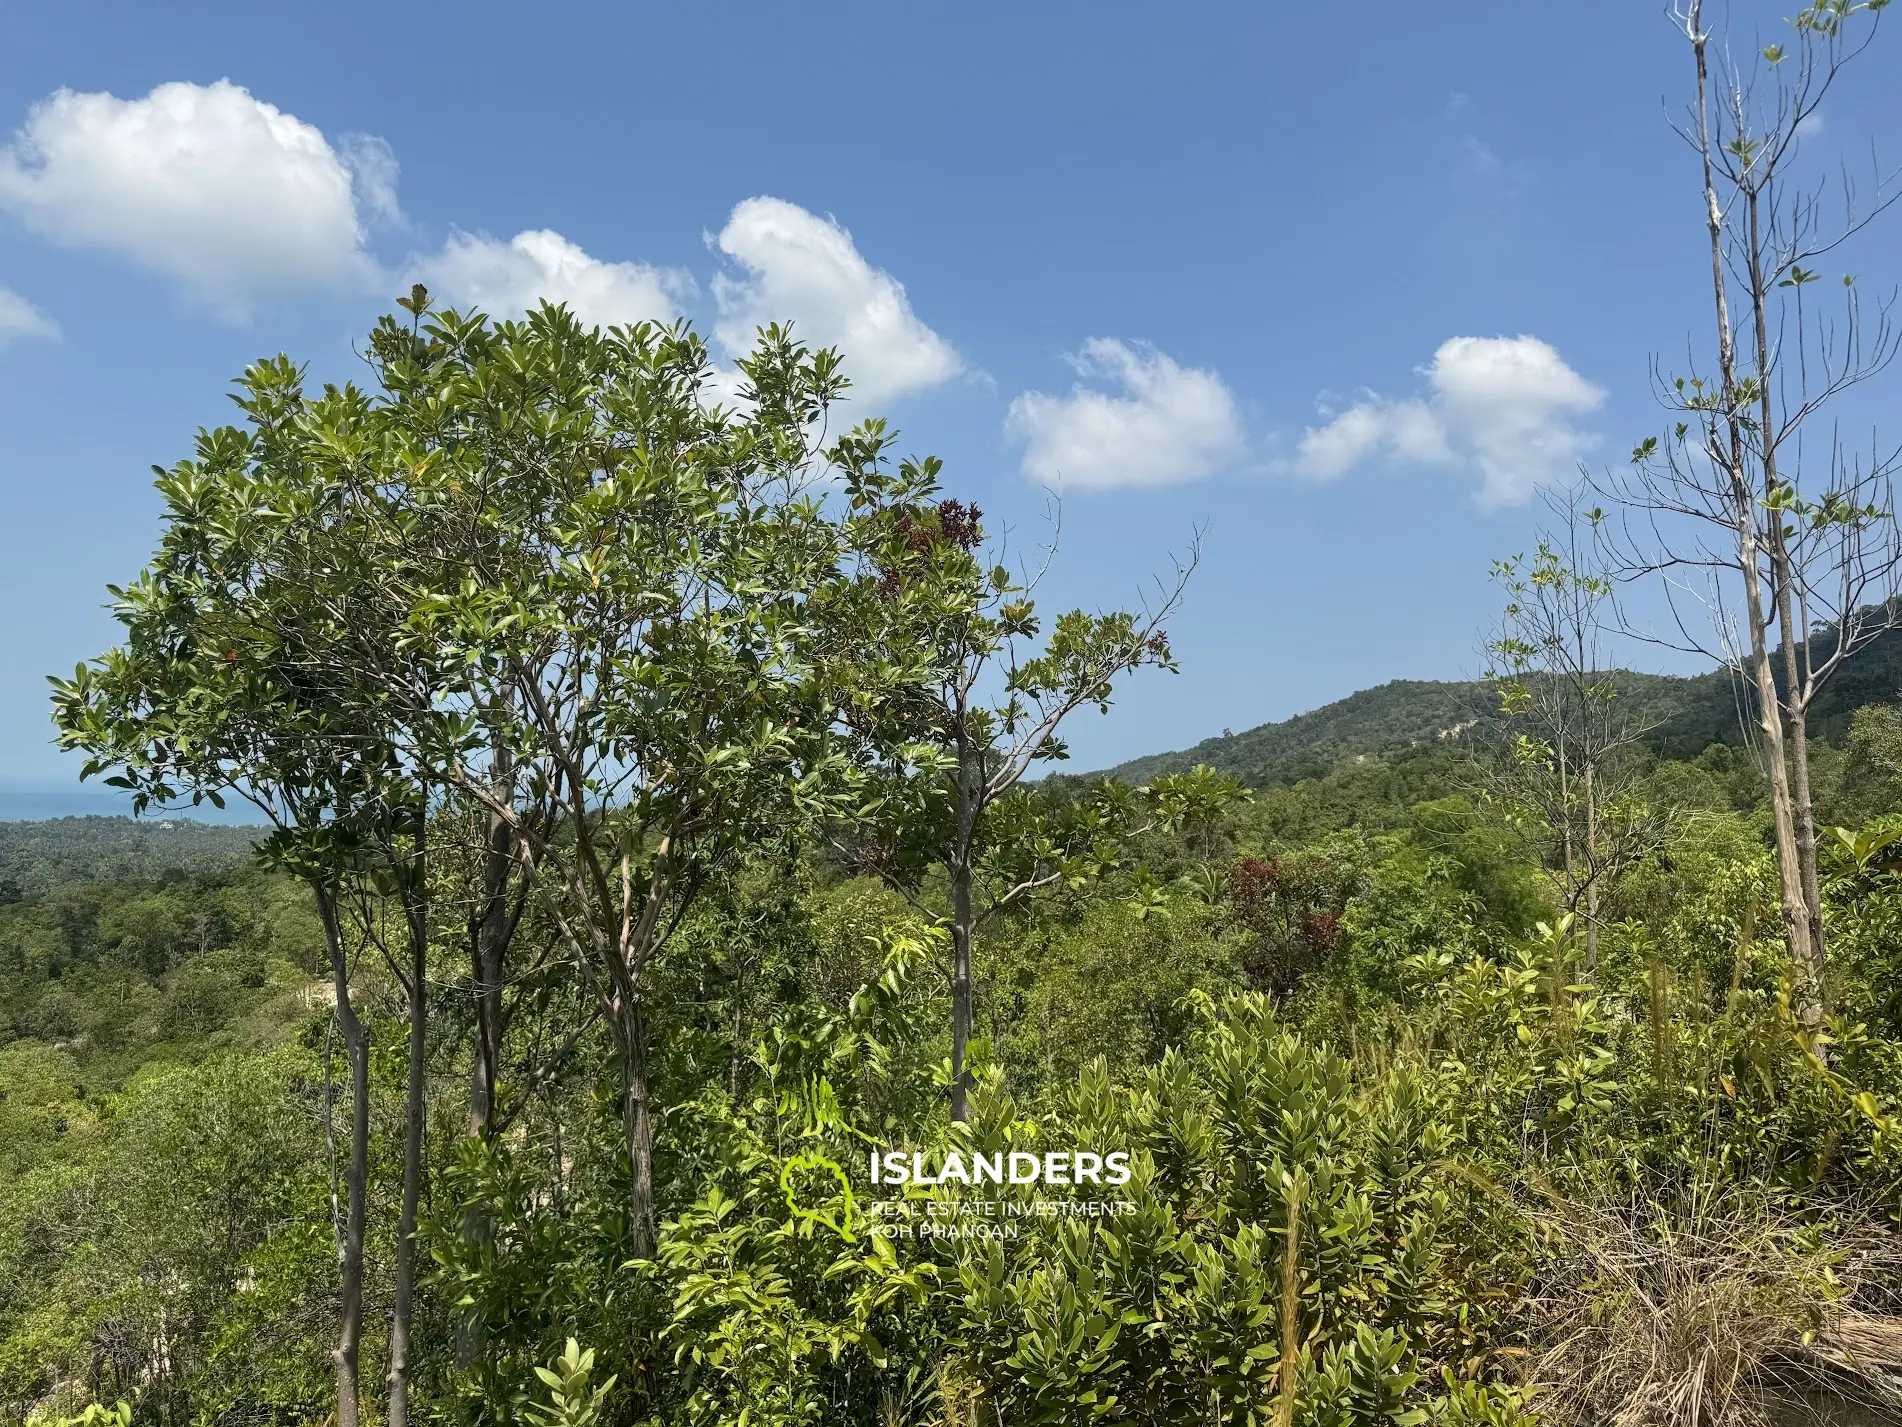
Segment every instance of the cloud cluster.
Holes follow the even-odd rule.
[[[740,271],[716,275],[713,286],[719,314],[714,337],[730,356],[750,350],[760,325],[791,319],[797,335],[811,345],[840,347],[858,406],[865,409],[905,394],[941,384],[962,372],[964,364],[954,347],[915,316],[901,282],[865,261],[845,227],[784,200],[761,196],[739,202],[714,242]]]
[[[1371,394],[1304,433],[1286,469],[1322,481],[1335,478],[1356,467],[1380,459],[1474,471],[1481,479],[1478,502],[1487,509],[1524,502],[1537,487],[1567,478],[1594,441],[1577,419],[1601,407],[1606,393],[1573,370],[1550,344],[1531,336],[1482,338],[1461,336],[1442,343],[1424,374],[1432,391],[1428,397],[1394,400]]]
[[[260,297],[297,287],[361,285],[376,271],[367,253],[358,199],[373,213],[395,214],[395,161],[386,144],[365,139],[338,149],[317,129],[225,80],[211,85],[164,83],[140,100],[62,89],[32,108],[21,131],[0,153],[0,204],[27,227],[59,245],[105,249],[177,280],[199,298],[229,316],[243,316]]]
[[[1216,372],[1184,367],[1152,347],[1095,336],[1069,359],[1082,378],[1066,396],[1027,390],[1012,402],[1005,422],[1008,436],[1023,443],[1022,471],[1033,480],[1054,486],[1099,489],[1170,484],[1210,475],[1239,460],[1247,443],[1233,396]],[[1115,394],[1084,384],[1092,379],[1114,385]]]
[[[729,359],[752,350],[759,326],[791,321],[798,335],[811,345],[841,347],[858,404],[866,408],[943,383],[964,370],[956,349],[915,315],[900,281],[866,261],[843,226],[782,199],[760,195],[737,204],[718,236],[709,240],[733,265],[713,277],[714,342]],[[543,299],[565,303],[585,321],[602,325],[677,318],[699,291],[690,272],[633,261],[601,261],[556,231],[535,229],[506,240],[454,232],[440,252],[412,261],[411,274],[455,305],[475,305],[497,315],[524,312]],[[731,399],[741,386],[736,373],[716,372],[714,390]]]
[[[453,230],[438,251],[410,256],[397,278],[371,257],[367,235],[380,224],[402,226],[396,155],[383,139],[360,134],[335,138],[225,79],[213,84],[163,83],[139,100],[62,89],[32,108],[12,141],[0,146],[0,209],[56,244],[109,251],[172,279],[224,317],[242,320],[262,298],[305,288],[357,289],[421,279],[447,303],[515,316],[545,299],[565,303],[585,321],[602,326],[678,319],[701,294],[688,271],[596,256],[553,229],[527,229],[507,239]],[[1377,460],[1476,473],[1483,508],[1511,504],[1568,473],[1592,442],[1578,421],[1601,405],[1605,394],[1573,370],[1546,341],[1526,337],[1452,337],[1423,370],[1429,391],[1400,400],[1369,393],[1303,434],[1294,453],[1268,468],[1328,480]],[[723,265],[711,278],[714,344],[728,360],[752,348],[758,326],[788,320],[808,343],[841,348],[860,411],[945,383],[967,370],[961,353],[914,312],[903,283],[865,258],[843,225],[778,197],[754,196],[736,204],[712,244]],[[1156,486],[1198,479],[1249,463],[1249,441],[1234,395],[1216,371],[1188,366],[1146,344],[1094,336],[1069,358],[1080,379],[1064,395],[1026,390],[1009,405],[1005,426],[1030,480],[1079,490]],[[58,335],[53,321],[19,295],[0,287],[0,341]],[[739,377],[730,368],[715,375],[716,391],[735,393]]]
[[[453,230],[439,251],[411,256],[396,278],[372,258],[366,236],[376,224],[402,225],[396,156],[385,140],[364,134],[328,138],[320,129],[224,80],[213,84],[165,83],[138,100],[62,89],[32,108],[18,134],[0,149],[0,208],[55,244],[108,251],[174,280],[222,317],[243,321],[263,298],[306,288],[364,289],[420,279],[451,303],[514,316],[546,300],[566,303],[586,322],[607,325],[678,318],[699,289],[685,270],[596,257],[558,231],[532,228],[507,239]],[[844,349],[857,398],[867,408],[942,383],[965,369],[957,350],[915,315],[899,280],[865,260],[842,225],[781,199],[760,195],[737,204],[714,243],[731,267],[714,278],[715,340],[729,358],[751,348],[758,325],[790,319],[807,341]],[[21,298],[0,296],[0,337],[49,334],[52,324]]]
[[[677,269],[662,269],[638,262],[610,262],[597,259],[559,233],[546,229],[525,231],[506,241],[482,235],[453,232],[440,252],[413,263],[413,276],[452,306],[475,307],[498,317],[524,313],[544,301],[566,304],[584,322],[605,327],[647,321],[670,322],[695,290],[691,275]]]
[[[25,298],[5,287],[0,287],[0,347],[13,340],[29,338],[51,338],[59,335],[57,325]]]

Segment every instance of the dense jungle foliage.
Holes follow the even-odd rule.
[[[979,944],[979,1087],[969,1125],[949,1127],[943,933],[929,914],[814,848],[748,868],[695,909],[653,968],[662,1238],[651,1258],[632,1254],[611,1039],[553,953],[515,983],[499,1130],[468,1136],[472,987],[450,917],[432,947],[423,1275],[416,1305],[418,1411],[432,1420],[682,1422],[1230,1422],[1274,1420],[1282,1353],[1302,1356],[1296,1422],[1585,1422],[1631,1393],[1680,1391],[1687,1376],[1840,1374],[1875,1357],[1898,1290],[1892,1243],[1902,1162],[1884,1128],[1902,1064],[1902,879],[1867,834],[1832,853],[1829,903],[1842,1016],[1829,1069],[1812,1065],[1788,1031],[1764,816],[1749,763],[1730,748],[1643,768],[1645,795],[1672,812],[1671,838],[1615,889],[1596,979],[1555,912],[1550,879],[1476,781],[1471,752],[1439,743],[1386,757],[1351,755],[1322,778],[1264,790],[1199,821],[1138,832],[1120,869],[996,923]],[[217,868],[59,885],[2,910],[0,1387],[9,1419],[46,1421],[122,1399],[152,1422],[314,1421],[329,1415],[338,1264],[333,1238],[337,1053],[309,893],[282,872]],[[792,1213],[785,1167],[813,1149],[858,1166],[865,1135],[882,1145],[1128,1146],[1139,1164],[1123,1218],[1026,1220],[1018,1239],[885,1240]],[[402,1144],[404,996],[369,957],[357,988],[372,1032],[368,1314],[388,1313]],[[1831,823],[1902,829],[1902,719],[1886,705],[1861,712],[1842,748],[1817,747]],[[554,1372],[570,1337],[594,1356],[586,1384],[553,1389],[535,1370]],[[1036,796],[1082,805],[1106,790],[1076,779]],[[13,826],[13,844],[58,843],[58,825]],[[845,1212],[835,1190],[813,1182],[802,1204]]]
[[[181,881],[194,872],[243,868],[250,863],[258,834],[255,828],[210,825],[187,818],[136,821],[121,817],[96,815],[29,822],[0,822],[0,906],[43,895],[67,884],[113,880],[132,882]]]

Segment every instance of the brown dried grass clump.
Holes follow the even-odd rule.
[[[1890,1372],[1902,1366],[1902,1320],[1858,1309],[1860,1301],[1875,1302],[1898,1282],[1902,1253],[1892,1232],[1870,1223],[1837,1222],[1824,1229],[1795,1219],[1765,1196],[1706,1186],[1673,1203],[1646,1200],[1582,1203],[1553,1200],[1533,1214],[1551,1255],[1551,1268],[1527,1305],[1531,1313],[1531,1377],[1545,1421],[1587,1427],[1764,1427],[1772,1400],[1815,1393],[1902,1410],[1902,1392]]]

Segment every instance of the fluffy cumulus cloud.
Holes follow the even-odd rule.
[[[1577,422],[1602,404],[1605,393],[1571,368],[1550,344],[1528,335],[1512,338],[1455,337],[1443,343],[1424,372],[1432,393],[1424,398],[1392,400],[1371,394],[1305,432],[1287,469],[1317,479],[1332,479],[1376,459],[1470,470],[1480,477],[1479,503],[1486,509],[1524,502],[1538,486],[1567,478],[1594,440]]]
[[[14,340],[29,338],[49,338],[58,336],[57,325],[25,298],[4,287],[0,287],[0,347]]]
[[[226,316],[242,317],[262,296],[295,288],[353,286],[370,281],[377,272],[366,251],[363,216],[396,217],[394,156],[382,141],[357,137],[334,147],[319,129],[258,99],[228,80],[207,86],[167,82],[139,100],[62,89],[30,110],[23,127],[0,153],[0,204],[33,231],[63,245],[109,250],[175,279]]]
[[[862,409],[945,382],[964,370],[958,351],[914,314],[902,283],[866,261],[845,228],[787,201],[756,196],[738,204],[714,242],[738,271],[718,274],[713,283],[718,309],[715,338],[730,356],[751,350],[759,326],[790,319],[799,337],[814,345],[840,348],[856,404]]]
[[[1006,417],[1006,434],[1024,444],[1022,469],[1033,481],[1076,488],[1105,488],[1176,483],[1209,475],[1240,459],[1246,443],[1236,403],[1220,377],[1213,371],[1185,367],[1150,346],[1099,337],[1089,339],[1070,359],[1083,379],[1066,396],[1027,391],[1014,400]],[[1086,384],[1092,380],[1112,384],[1114,393]]]
[[[457,307],[478,307],[495,316],[515,316],[545,300],[565,304],[584,322],[600,326],[629,325],[639,321],[669,321],[679,314],[680,303],[694,291],[693,279],[683,271],[657,268],[638,262],[608,262],[594,257],[558,232],[532,229],[505,241],[482,235],[453,233],[439,253],[415,263],[413,276],[430,287],[434,295]]]

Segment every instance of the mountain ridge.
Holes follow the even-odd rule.
[[[1321,775],[1345,757],[1387,755],[1409,747],[1459,737],[1498,720],[1494,680],[1391,680],[1286,719],[1204,739],[1189,748],[1138,756],[1085,777],[1111,777],[1135,784],[1205,763],[1253,788],[1292,783]],[[1637,720],[1648,726],[1642,741],[1660,758],[1690,758],[1713,744],[1742,745],[1746,737],[1742,719],[1746,693],[1731,670],[1719,669],[1696,675],[1669,675],[1617,670],[1610,674]],[[1811,714],[1811,737],[1839,741],[1857,707],[1902,700],[1902,629],[1884,633],[1842,667],[1818,695]]]

